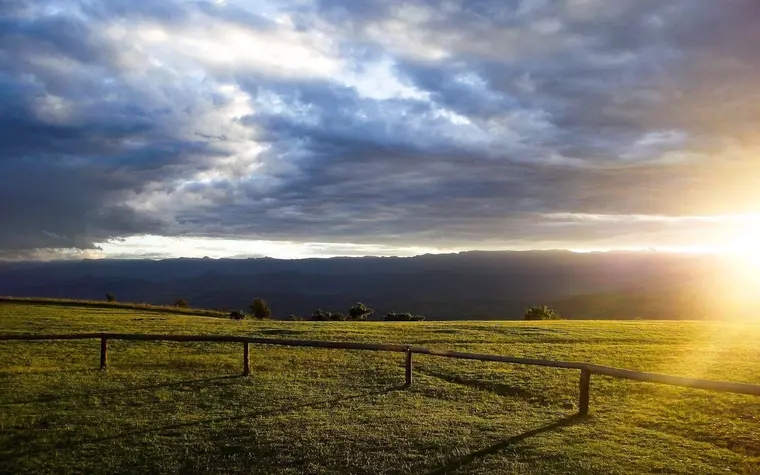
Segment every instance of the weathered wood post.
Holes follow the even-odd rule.
[[[579,410],[579,415],[584,416],[588,414],[589,408],[590,386],[591,372],[585,368],[581,370],[580,385]]]
[[[412,354],[411,346],[407,346],[406,351],[406,364],[405,368],[406,370],[405,387],[411,387],[413,381],[412,368]]]
[[[250,373],[250,362],[249,343],[244,341],[243,363],[244,364],[243,373],[244,376],[248,376]]]
[[[100,370],[105,370],[107,366],[107,354],[108,348],[107,339],[104,335],[101,339],[100,362]]]

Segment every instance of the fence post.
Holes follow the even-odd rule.
[[[590,384],[591,374],[588,369],[585,368],[581,370],[580,385],[579,410],[579,414],[583,416],[587,415],[589,411]]]
[[[406,370],[405,387],[411,387],[413,381],[412,368],[412,354],[411,346],[407,346],[406,351],[406,363],[405,368]]]
[[[249,344],[248,342],[244,342],[243,363],[244,363],[243,374],[244,376],[248,376],[250,373],[250,363]]]
[[[100,362],[100,370],[105,370],[107,366],[107,354],[108,348],[107,339],[104,335],[101,339]]]

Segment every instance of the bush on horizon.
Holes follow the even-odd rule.
[[[272,315],[271,309],[268,306],[264,300],[260,298],[256,298],[250,306],[253,317],[261,320],[266,319],[270,319]]]
[[[545,305],[539,306],[533,306],[525,310],[524,319],[527,321],[552,320],[557,320],[561,319],[560,314],[555,310]]]
[[[245,311],[239,310],[233,310],[229,315],[230,318],[236,320],[240,320],[245,319],[246,315]]]
[[[374,310],[368,307],[360,302],[358,302],[349,309],[348,315],[350,320],[355,320],[362,321],[366,320],[373,314]]]
[[[384,321],[424,321],[425,317],[422,315],[414,315],[408,312],[402,313],[391,312],[386,315]]]

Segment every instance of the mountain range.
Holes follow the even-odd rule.
[[[93,299],[103,299],[108,292],[121,301],[169,304],[181,297],[194,307],[245,310],[254,298],[265,298],[277,319],[293,314],[307,317],[317,308],[344,312],[358,300],[375,309],[375,319],[391,311],[413,312],[432,320],[476,319],[521,319],[526,306],[543,304],[552,306],[568,319],[697,319],[745,316],[759,308],[757,297],[733,295],[731,278],[732,270],[723,258],[715,255],[673,254],[652,251],[583,253],[564,251],[486,252],[474,251],[452,254],[431,254],[412,257],[366,257],[284,260],[268,258],[234,259],[98,260],[0,263],[0,295]]]

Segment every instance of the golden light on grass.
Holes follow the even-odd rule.
[[[708,277],[708,283],[703,290],[702,301],[699,305],[709,309],[710,321],[706,322],[692,335],[690,343],[680,348],[674,348],[672,357],[664,361],[661,371],[673,374],[681,374],[697,378],[718,379],[722,377],[721,368],[730,363],[730,355],[743,352],[750,348],[744,337],[747,332],[755,331],[760,318],[760,215],[741,216],[740,222],[735,222],[726,230],[723,240],[714,248],[723,252],[725,257],[723,265],[714,268],[715,275]]]

